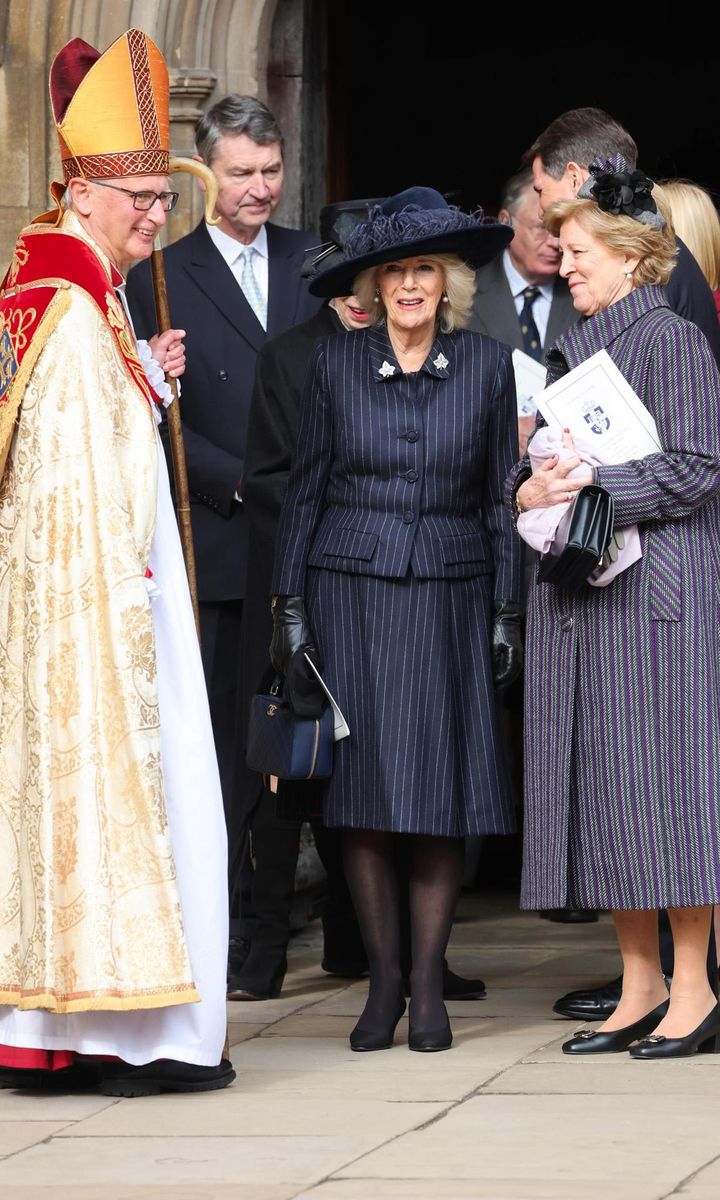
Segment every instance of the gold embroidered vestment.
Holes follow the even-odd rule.
[[[158,443],[151,406],[133,372],[134,341],[127,327],[117,330],[118,308],[108,262],[92,247],[107,278],[107,308],[74,283],[62,285],[54,318],[44,323],[25,375],[17,423],[0,486],[0,1003],[61,1013],[108,1009],[129,1010],[198,1001],[187,953],[164,799],[153,621],[145,578],[155,521]],[[62,222],[69,241],[90,241],[70,214]],[[25,239],[23,252],[42,242],[41,231]]]

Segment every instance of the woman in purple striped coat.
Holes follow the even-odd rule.
[[[597,1031],[583,1030],[563,1046],[564,1052],[585,1054],[629,1050],[634,1058],[667,1058],[720,1047],[720,1009],[707,981],[706,959],[712,907],[720,899],[720,379],[713,355],[701,331],[669,310],[663,288],[674,262],[675,239],[652,199],[652,182],[617,159],[595,162],[576,200],[552,206],[545,223],[560,240],[563,274],[582,319],[560,338],[548,356],[549,383],[605,349],[655,419],[663,451],[633,461],[583,471],[580,458],[549,459],[531,476],[527,457],[510,476],[517,511],[559,504],[594,477],[614,498],[616,530],[638,525],[643,556],[605,587],[586,586],[574,593],[544,582],[531,589],[528,617],[526,731],[526,828],[522,904],[529,908],[604,908],[612,910],[624,965],[623,995],[616,1011]],[[659,962],[657,908],[668,908],[675,944],[675,969],[669,997]]]

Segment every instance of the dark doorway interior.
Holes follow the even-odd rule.
[[[456,193],[458,203],[496,211],[500,185],[518,166],[521,155],[548,122],[566,109],[590,105],[602,106],[628,128],[639,144],[641,166],[656,179],[680,175],[705,185],[720,199],[720,158],[718,154],[717,73],[709,51],[703,55],[701,31],[685,34],[675,8],[673,25],[656,8],[634,29],[624,9],[574,6],[574,15],[564,20],[548,10],[545,19],[527,15],[526,5],[509,5],[492,11],[476,4],[435,3],[430,9],[415,3],[387,3],[378,7],[334,2],[329,5],[328,77],[328,200],[392,193],[417,183]]]

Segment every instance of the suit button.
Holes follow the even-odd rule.
[[[417,471],[411,469],[406,472],[405,475],[406,480],[412,483],[418,480],[418,475]]]
[[[407,510],[403,515],[403,522],[407,524],[413,523],[415,519],[414,512]]]
[[[561,626],[562,631],[566,632],[570,632],[572,630],[574,622],[572,616],[568,616],[563,618],[561,622]]]
[[[223,370],[218,370],[218,379],[221,381],[227,381],[228,377],[227,371]]]
[[[406,436],[408,442],[412,443],[417,442],[419,435],[417,431],[411,430],[413,431],[408,432]]]

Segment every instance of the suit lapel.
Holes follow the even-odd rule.
[[[514,348],[523,349],[518,316],[502,262],[502,258],[498,257],[478,274],[477,289],[474,307],[481,318],[493,327],[493,336]]]
[[[194,234],[191,260],[185,264],[185,269],[200,289],[228,322],[259,352],[266,340],[266,335],[230,269],[208,235],[204,221],[196,229]]]

